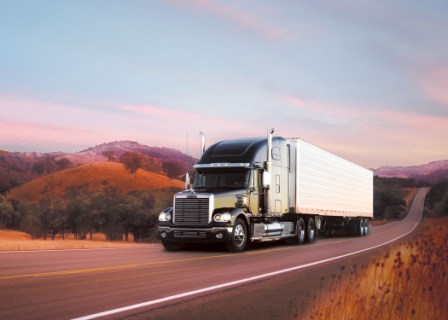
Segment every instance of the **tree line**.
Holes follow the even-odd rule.
[[[48,183],[42,192],[42,196],[37,204],[25,204],[13,199],[8,199],[4,196],[0,196],[0,228],[20,230],[28,233],[35,237],[50,238],[54,239],[59,234],[64,239],[67,233],[73,233],[76,239],[83,239],[92,238],[94,232],[100,232],[105,234],[108,240],[122,240],[124,235],[125,240],[129,240],[129,234],[133,235],[134,241],[138,242],[152,238],[157,224],[158,213],[165,207],[172,205],[172,195],[178,191],[175,187],[162,190],[141,191],[137,190],[126,193],[117,188],[108,185],[106,180],[103,188],[96,191],[90,191],[88,184],[67,188],[62,196],[58,194],[54,185]]]
[[[144,156],[142,154],[135,152],[125,152],[119,156],[119,161],[128,169],[130,173],[136,173],[138,169],[143,167],[144,160]],[[169,179],[173,179],[178,178],[182,174],[182,170],[179,164],[174,162],[164,162],[162,165],[162,169],[163,171]],[[114,155],[112,151],[106,151],[101,154],[107,157],[109,162],[115,159]]]
[[[429,213],[434,216],[448,216],[448,178],[433,185],[426,198],[425,204]]]
[[[397,219],[403,217],[406,212],[406,203],[404,199],[406,195],[403,188],[417,188],[429,186],[431,185],[426,182],[418,181],[414,179],[394,178],[381,178],[375,175],[374,180],[374,218],[383,219]]]

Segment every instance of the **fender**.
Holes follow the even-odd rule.
[[[242,218],[249,230],[250,225],[249,220],[250,214],[245,212],[240,208],[234,208],[230,211],[231,217],[231,221],[232,225],[234,225],[237,218]]]

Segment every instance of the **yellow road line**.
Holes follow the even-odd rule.
[[[211,256],[192,258],[173,260],[160,261],[144,263],[123,265],[104,267],[71,270],[48,272],[42,273],[24,274],[18,275],[0,276],[0,280],[15,279],[35,277],[45,277],[50,276],[65,275],[87,273],[91,273],[104,271],[135,268],[145,266],[174,263],[179,262],[197,261],[201,260],[214,259],[222,257],[231,257],[235,255],[217,255],[215,256]]]
[[[68,275],[100,272],[105,271],[136,268],[144,266],[158,265],[182,262],[195,261],[214,259],[228,257],[237,257],[233,254],[225,254],[223,255],[218,255],[202,257],[180,259],[174,260],[170,260],[133,264],[123,265],[103,267],[94,268],[78,269],[40,273],[25,274],[2,276],[0,276],[0,280],[6,280],[28,278],[48,277],[51,276]],[[244,252],[243,254],[247,255],[264,254],[273,252],[278,251],[290,250],[294,248],[294,246],[289,247],[248,252]],[[317,246],[329,244],[332,244],[349,241],[352,239],[347,239],[329,243],[313,244],[310,246]]]

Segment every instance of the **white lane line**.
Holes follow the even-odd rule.
[[[417,221],[411,230],[404,234],[386,242],[367,248],[357,251],[334,257],[318,261],[276,271],[238,280],[225,283],[200,289],[186,292],[166,297],[148,301],[141,303],[110,310],[93,314],[80,317],[72,320],[86,320],[99,318],[127,311],[150,306],[174,300],[188,297],[212,291],[230,287],[247,283],[290,272],[321,264],[362,253],[367,251],[375,249],[393,242],[411,233],[416,228],[420,221]]]

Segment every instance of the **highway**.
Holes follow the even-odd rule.
[[[252,318],[265,319],[295,318],[306,305],[310,295],[315,292],[323,275],[330,275],[342,265],[356,261],[360,263],[385,246],[406,237],[416,229],[422,217],[426,189],[419,189],[407,217],[403,220],[371,228],[368,236],[359,238],[349,237],[319,238],[314,244],[299,246],[287,246],[280,243],[269,243],[258,245],[240,254],[231,254],[217,246],[174,252],[165,252],[161,245],[138,248],[20,252],[0,252],[0,319],[123,319],[191,319],[195,318],[222,319],[230,317],[234,319]]]

